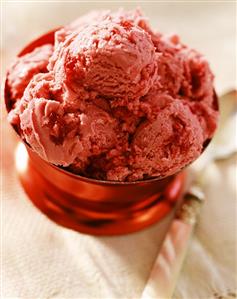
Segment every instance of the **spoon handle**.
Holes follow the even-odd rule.
[[[145,288],[142,294],[142,299],[167,299],[171,298],[173,293],[179,276],[192,234],[204,197],[204,196],[200,188],[193,186],[185,196],[182,204],[170,226],[168,233],[167,233],[159,253],[156,260]]]

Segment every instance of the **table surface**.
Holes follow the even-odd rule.
[[[6,114],[2,108],[1,118],[3,143],[1,152],[2,168],[2,213],[3,225],[2,230],[3,248],[3,297],[36,298],[139,298],[144,288],[170,218],[141,232],[126,236],[99,238],[80,234],[57,226],[34,208],[28,200],[18,181],[14,168],[14,150],[18,141],[6,121]],[[216,293],[232,298],[236,286],[232,276],[235,271],[234,260],[236,245],[233,239],[233,234],[236,230],[234,212],[236,208],[233,178],[236,170],[233,166],[234,159],[224,163],[212,164],[209,170],[210,176],[207,180],[212,184],[218,181],[218,186],[214,188],[207,188],[206,192],[211,199],[204,209],[196,235],[191,245],[188,257],[177,287],[175,298],[201,299],[218,298]],[[215,75],[216,90],[219,94],[235,86],[236,82],[236,54],[235,2],[208,1],[204,2],[191,1],[149,2],[142,1],[138,3],[149,19],[153,28],[165,33],[178,33],[184,42],[203,53],[207,58]],[[92,9],[115,9],[122,6],[129,9],[137,7],[137,3],[125,2],[62,2],[18,2],[3,1],[2,32],[3,41],[1,48],[2,65],[1,69],[2,81],[7,66],[21,48],[27,43],[50,29],[57,27],[70,21]],[[229,206],[216,210],[215,200],[218,196],[225,197]],[[225,189],[221,184],[225,177]]]

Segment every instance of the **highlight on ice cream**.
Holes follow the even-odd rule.
[[[8,71],[7,80],[13,107],[8,116],[9,120],[16,128],[22,139],[43,159],[77,174],[92,178],[116,181],[133,181],[166,176],[174,174],[189,164],[199,156],[216,129],[218,113],[214,98],[213,75],[205,58],[198,52],[183,44],[177,35],[167,36],[152,29],[139,10],[128,12],[121,10],[117,12],[104,11],[93,12],[56,31],[54,45],[46,44],[29,53],[17,58]]]

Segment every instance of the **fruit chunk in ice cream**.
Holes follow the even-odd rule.
[[[8,80],[9,88],[14,105],[9,114],[9,119],[18,129],[20,135],[42,158],[55,165],[62,166],[75,173],[98,179],[121,181],[134,181],[158,176],[163,177],[174,174],[197,158],[201,153],[206,142],[212,137],[216,127],[218,115],[213,89],[213,75],[205,58],[198,52],[182,44],[177,36],[167,36],[154,32],[138,10],[131,12],[94,12],[87,17],[83,17],[56,32],[54,45],[45,45],[17,59],[8,72]],[[20,76],[22,69],[26,70],[25,75]]]

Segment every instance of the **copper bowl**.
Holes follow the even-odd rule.
[[[137,182],[117,182],[94,180],[71,173],[53,165],[43,160],[27,146],[20,142],[16,152],[16,164],[18,173],[22,184],[31,201],[46,215],[57,223],[80,232],[97,235],[112,235],[123,234],[133,232],[141,229],[156,222],[165,216],[176,204],[181,195],[183,189],[185,175],[184,173],[161,180],[155,179]]]
[[[43,160],[27,145],[22,141],[18,147],[16,154],[16,160],[17,170],[22,184],[31,201],[45,214],[56,223],[80,232],[96,235],[115,235],[129,233],[140,230],[160,220],[172,210],[181,199],[185,183],[185,173],[183,171],[178,174],[161,179],[157,178],[134,182],[117,182],[96,180],[76,175],[61,168],[53,165]],[[17,56],[21,56],[46,43],[54,43],[54,30],[44,35],[32,42],[21,51]],[[8,84],[6,79],[5,88],[5,102],[8,113],[11,109],[14,102],[11,99]]]

